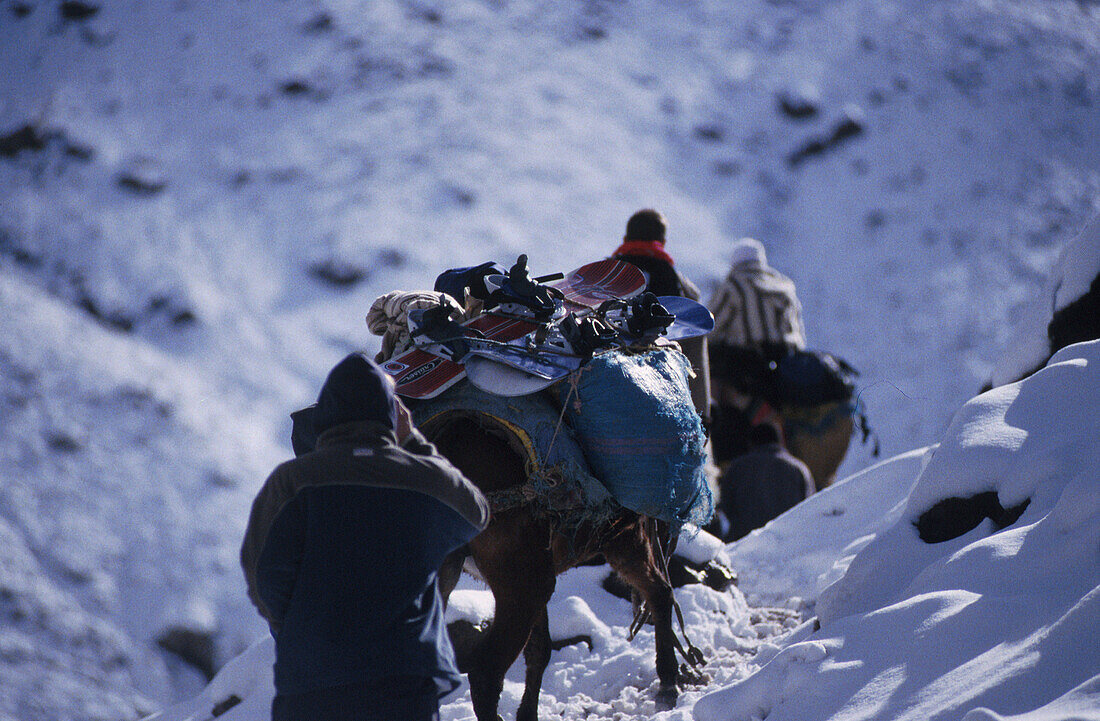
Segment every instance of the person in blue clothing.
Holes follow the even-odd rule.
[[[310,414],[311,429],[316,447],[278,466],[268,478],[254,501],[240,554],[250,597],[269,625],[276,644],[274,721],[407,719],[415,721],[438,719],[438,699],[458,686],[459,678],[445,625],[436,572],[447,555],[469,541],[489,523],[489,506],[483,495],[414,428],[386,373],[362,354],[350,354],[332,369]]]

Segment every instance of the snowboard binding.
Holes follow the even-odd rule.
[[[471,288],[471,295],[486,302],[486,308],[492,308],[497,312],[542,323],[549,322],[561,306],[564,295],[557,289],[542,283],[555,277],[531,278],[527,264],[527,256],[521,253],[516,262],[506,274],[489,274],[482,277],[480,288]]]
[[[476,336],[483,335],[478,332],[465,328],[452,318],[456,310],[452,307],[442,303],[434,308],[411,310],[408,315],[410,337],[415,345],[436,353],[455,361],[461,361],[469,352],[470,346],[466,338],[471,332]]]
[[[604,302],[597,310],[596,316],[605,320],[609,325],[632,343],[649,342],[664,334],[670,325],[676,320],[676,316],[664,307],[656,296],[650,292],[646,292],[628,301],[613,299]]]
[[[571,312],[560,321],[559,328],[564,340],[572,354],[581,358],[585,361],[590,360],[596,351],[616,344],[618,334],[614,328],[604,320],[594,316],[586,316],[579,319]]]

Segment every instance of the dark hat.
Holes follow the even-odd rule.
[[[750,443],[752,447],[756,447],[781,442],[781,437],[779,431],[773,424],[767,422],[763,422],[752,426],[750,433]]]
[[[659,211],[652,209],[642,209],[633,214],[627,222],[624,240],[629,241],[665,241],[667,226],[665,219]]]
[[[313,416],[314,431],[318,436],[326,430],[342,423],[372,421],[379,423],[394,431],[397,426],[397,409],[393,385],[385,372],[376,364],[361,353],[351,353],[332,369],[321,389]]]

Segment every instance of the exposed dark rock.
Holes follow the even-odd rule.
[[[744,169],[743,165],[739,161],[733,160],[717,160],[712,165],[712,171],[716,176],[725,177],[735,177],[740,175]]]
[[[34,269],[39,268],[42,264],[42,257],[37,253],[31,251],[25,248],[16,242],[13,234],[4,229],[0,228],[0,255],[6,255],[10,257],[18,264],[27,268]]]
[[[335,23],[331,15],[326,12],[320,12],[303,25],[303,31],[308,34],[315,34],[331,32],[335,27]]]
[[[65,156],[84,162],[90,161],[94,155],[94,151],[88,147],[72,143],[66,139],[64,133],[53,130],[47,130],[32,124],[27,124],[6,135],[0,137],[0,157],[9,158],[16,158],[24,152],[33,153],[42,152],[52,145],[57,144]]]
[[[985,69],[984,64],[976,60],[959,63],[954,66],[946,68],[943,72],[945,79],[950,83],[963,95],[972,95],[986,86]]]
[[[64,148],[64,152],[66,156],[82,162],[88,162],[92,160],[94,156],[94,151],[90,148],[83,146],[70,144],[66,144]]]
[[[875,230],[884,226],[887,221],[887,214],[882,208],[875,208],[865,212],[864,221],[864,226],[870,230]]]
[[[738,582],[738,576],[734,570],[716,561],[712,561],[704,566],[703,570],[705,574],[703,584],[717,591],[726,591],[731,585],[736,586]]]
[[[280,87],[280,91],[284,94],[290,96],[300,96],[310,94],[313,90],[312,86],[306,81],[299,79],[293,79],[283,83]]]
[[[100,48],[107,47],[113,42],[115,37],[113,33],[103,33],[97,32],[86,26],[80,27],[80,38],[87,44],[93,47]]]
[[[347,288],[356,285],[366,279],[369,275],[368,271],[361,267],[350,263],[333,259],[330,259],[310,265],[310,273],[315,277],[334,287]]]
[[[1094,102],[1091,90],[1088,75],[1081,73],[1074,78],[1066,82],[1063,87],[1063,93],[1067,100],[1080,107],[1087,108],[1091,108]]]
[[[157,639],[158,646],[175,655],[201,672],[209,682],[216,673],[214,660],[215,652],[214,635],[208,631],[195,629],[183,626],[172,626],[164,631]]]
[[[96,15],[100,10],[99,6],[77,0],[65,0],[59,4],[59,11],[62,19],[73,21],[84,21],[89,19]]]
[[[424,8],[415,15],[419,19],[430,24],[438,24],[442,23],[443,19],[442,13],[438,10],[434,8]]]
[[[129,408],[135,410],[150,409],[162,418],[170,418],[174,412],[172,406],[166,402],[158,401],[152,391],[148,388],[124,387],[117,392],[115,400]]]
[[[465,208],[469,208],[475,205],[477,201],[477,196],[476,192],[467,188],[451,184],[446,184],[442,189],[442,193],[447,201]]]
[[[1053,355],[1066,346],[1085,341],[1100,339],[1100,272],[1091,283],[1088,291],[1083,295],[1054,313],[1047,327],[1049,346],[1049,354],[1033,367],[1014,380],[1021,380],[1044,368]],[[984,393],[994,387],[991,379],[980,387],[980,392]],[[4,248],[0,242],[0,249]]]
[[[173,326],[185,326],[197,323],[198,318],[195,312],[191,309],[178,303],[168,295],[154,295],[148,302],[147,311],[150,316],[165,316]]]
[[[811,158],[816,157],[836,148],[847,140],[860,135],[865,131],[863,122],[853,113],[848,113],[839,121],[835,124],[832,130],[828,135],[812,137],[788,156],[788,164],[795,167]]]
[[[422,61],[416,72],[417,77],[426,79],[437,78],[446,78],[453,75],[454,69],[452,63],[445,58],[439,57],[428,57]]]
[[[222,715],[242,702],[241,698],[234,694],[213,706],[211,713],[214,718]]]
[[[1047,330],[1052,355],[1066,346],[1090,340],[1100,339],[1100,273],[1091,282],[1089,290],[1082,296],[1054,313]]]
[[[0,157],[15,157],[24,151],[36,152],[45,149],[48,136],[35,126],[28,124],[5,136],[0,136]]]
[[[135,324],[135,319],[117,311],[104,311],[92,297],[83,293],[77,300],[77,306],[108,327],[125,332],[132,332]]]
[[[216,470],[207,471],[206,478],[207,482],[211,485],[218,488],[234,488],[239,485],[234,478]]]
[[[170,318],[171,323],[175,326],[187,326],[194,325],[198,320],[197,315],[190,310],[184,309],[172,314]]]
[[[133,171],[125,171],[118,176],[117,182],[120,187],[136,195],[144,197],[152,197],[162,192],[167,186],[167,181],[157,177],[144,175]]]
[[[82,444],[70,435],[59,431],[54,431],[49,434],[47,438],[47,442],[50,448],[56,451],[67,453],[74,453],[82,449]]]
[[[284,185],[299,181],[303,175],[301,169],[294,167],[288,167],[274,169],[268,172],[266,176],[268,181],[274,184]]]
[[[28,16],[33,11],[33,7],[23,2],[17,2],[10,5],[10,10],[13,16],[17,19],[22,19]]]
[[[1005,528],[1016,522],[1030,504],[1029,499],[1016,506],[1007,509],[1002,507],[996,492],[988,491],[964,498],[954,497],[941,500],[928,510],[921,514],[914,524],[922,541],[931,544],[945,542],[963,535],[977,527],[986,519],[990,519],[998,530]]]
[[[693,130],[694,136],[701,141],[717,143],[723,141],[725,134],[725,130],[721,125],[714,123],[704,123],[696,126]]]
[[[786,117],[796,120],[806,120],[816,117],[819,112],[819,105],[814,93],[805,89],[785,89],[778,94],[777,101],[779,109]]]

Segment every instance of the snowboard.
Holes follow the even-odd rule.
[[[480,389],[496,395],[507,396],[524,395],[544,389],[580,367],[582,359],[576,356],[563,355],[555,349],[531,348],[522,343],[524,339],[519,339],[512,344],[493,343],[473,346],[466,360],[467,379]],[[660,296],[657,301],[676,318],[657,338],[673,341],[702,336],[714,329],[714,318],[706,306],[693,300],[676,296]],[[623,324],[615,326],[618,335],[615,345],[607,350],[628,346],[644,339],[631,335]]]
[[[646,274],[631,264],[613,259],[605,259],[584,265],[549,285],[561,292],[563,312],[590,313],[606,300],[615,298],[628,299],[642,292],[648,282]],[[465,378],[468,372],[461,359],[453,359],[432,351],[429,347],[412,347],[383,363],[382,368],[394,379],[397,395],[417,399],[434,398]],[[514,317],[490,311],[461,324],[472,345],[483,339],[486,346],[503,344],[523,338],[537,331],[542,325],[521,317]],[[560,368],[554,367],[552,381],[560,377]],[[515,351],[500,351],[507,357],[515,356]]]
[[[467,380],[478,388],[498,396],[513,397],[527,395],[540,391],[559,381],[561,376],[547,376],[541,368],[538,372],[530,372],[486,356],[472,355],[464,362]]]
[[[613,299],[629,299],[643,292],[648,283],[648,276],[636,266],[630,263],[613,259],[605,259],[582,266],[566,276],[566,278],[551,285],[564,293],[565,310],[582,313],[598,307],[605,301]]]
[[[675,316],[675,321],[666,328],[663,337],[669,340],[680,340],[705,335],[711,332],[715,325],[715,319],[707,307],[701,303],[688,298],[677,296],[658,296],[658,301],[670,312]]]
[[[405,397],[423,399],[435,397],[464,378],[466,372],[462,363],[421,347],[413,347],[382,363],[381,368],[393,378],[397,394]],[[536,330],[539,326],[533,322],[492,314],[483,314],[464,323],[463,328],[470,331],[470,335],[478,335],[501,342],[505,342],[523,337]]]

